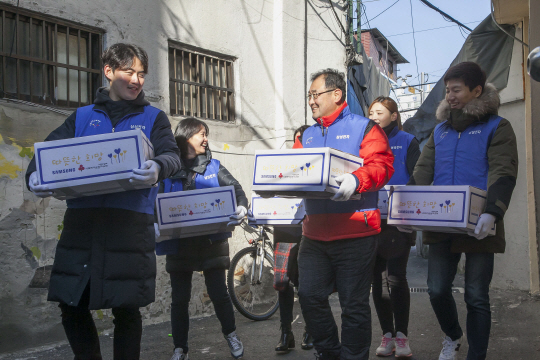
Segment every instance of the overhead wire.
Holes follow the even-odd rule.
[[[389,9],[391,8],[401,0],[396,0],[394,3],[375,16],[367,21],[371,21],[375,19],[381,15]],[[365,22],[364,24],[360,25],[362,26],[366,24]]]
[[[426,0],[420,0],[424,5],[436,11],[441,14],[446,21],[453,22],[457,24],[461,27],[469,31],[470,32],[472,32],[472,29],[471,29],[448,14],[444,12]]]
[[[451,25],[433,28],[418,30],[415,31],[415,33],[417,33],[431,31],[446,28],[455,27],[460,25],[454,24],[456,25]],[[386,35],[387,39],[389,37],[405,35],[412,34],[412,32],[405,32],[403,33],[394,34],[390,35]],[[477,23],[482,21],[474,21],[472,22],[468,22],[465,24]]]
[[[414,20],[413,15],[412,0],[408,0],[410,1],[410,7],[411,21],[413,36],[413,41],[415,56],[415,61],[417,72],[418,78],[420,75],[418,65],[417,50],[415,37]]]
[[[382,65],[384,71],[386,72],[387,78],[388,81],[390,86],[390,90],[393,92],[399,106],[401,109],[401,104],[399,98],[394,90],[392,82],[390,80],[390,75],[388,70],[387,65],[384,61]],[[363,14],[370,29],[371,29],[370,21],[367,16],[366,7],[362,2],[361,7],[362,5]],[[369,82],[366,87],[371,94],[374,99],[376,97],[370,89]],[[374,41],[375,48],[376,48],[379,53],[378,41]],[[366,115],[370,115],[368,114],[363,114]]]
[[[501,27],[498,23],[495,18],[494,11],[494,5],[492,0],[490,0],[490,7],[491,17],[493,21],[500,30],[504,32],[504,33],[528,48],[529,48],[529,45],[513,35],[509,33]]]

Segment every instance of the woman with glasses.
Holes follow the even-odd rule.
[[[381,343],[376,352],[376,356],[390,356],[395,352],[395,357],[408,357],[412,356],[407,335],[408,331],[410,300],[410,293],[406,275],[406,271],[411,245],[415,245],[415,233],[402,233],[395,227],[387,225],[386,220],[382,219],[381,224],[381,229],[372,286],[373,299],[383,333]],[[369,109],[369,118],[379,124],[386,134],[394,156],[393,166],[395,171],[387,185],[405,185],[412,174],[416,163],[420,155],[419,143],[414,136],[403,131],[400,116],[396,102],[388,97],[381,96],[374,100]]]

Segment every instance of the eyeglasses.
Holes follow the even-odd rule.
[[[314,101],[315,100],[322,94],[330,92],[335,90],[337,89],[333,89],[318,93],[308,93],[306,97],[309,102],[312,96]]]

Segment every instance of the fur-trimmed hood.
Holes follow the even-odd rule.
[[[493,84],[487,83],[484,87],[482,94],[477,98],[472,100],[462,109],[464,114],[479,119],[488,114],[497,114],[500,103],[500,98],[497,90]],[[436,117],[438,121],[444,121],[450,118],[451,109],[450,105],[446,99],[443,99],[438,106],[436,113]]]

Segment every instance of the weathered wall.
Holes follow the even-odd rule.
[[[215,156],[235,175],[249,193],[254,149],[289,147],[293,129],[305,123],[312,124],[305,98],[309,74],[321,68],[333,67],[345,71],[343,37],[327,1],[278,0],[271,2],[260,0],[209,1],[151,0],[123,2],[66,0],[60,3],[54,0],[31,1],[21,0],[20,7],[105,29],[104,46],[119,42],[139,43],[150,55],[150,65],[144,88],[151,103],[169,113],[168,39],[237,57],[234,63],[237,119],[235,123],[210,122],[210,144]],[[24,182],[24,172],[33,153],[33,143],[44,139],[49,132],[61,124],[67,116],[31,106],[0,102],[0,252],[0,353],[53,341],[65,339],[56,303],[47,303],[43,279],[34,278],[36,274],[46,273],[53,261],[56,244],[61,231],[65,203],[54,199],[41,200],[27,191]],[[144,324],[166,321],[170,315],[170,286],[168,276],[164,270],[164,258],[158,258],[156,302],[143,309]],[[208,314],[213,311],[200,273],[194,275],[190,312],[193,317]],[[99,331],[108,331],[112,326],[110,310],[93,312]],[[232,253],[247,245],[243,232],[238,229],[230,242]],[[170,117],[173,127],[182,118]],[[17,0],[0,2],[17,6]],[[343,8],[336,7],[343,21]]]
[[[523,56],[521,44],[515,41],[507,88],[501,91],[501,106],[498,114],[510,121],[516,135],[517,141],[519,162],[518,177],[509,208],[505,216],[506,244],[506,252],[495,256],[495,269],[492,283],[492,287],[505,289],[507,288],[525,290],[530,290],[529,238],[528,213],[528,203],[527,174],[528,168],[526,139],[528,135],[527,131],[525,113],[525,96],[531,96],[524,93],[523,78]],[[515,35],[521,38],[522,34],[520,27]]]

